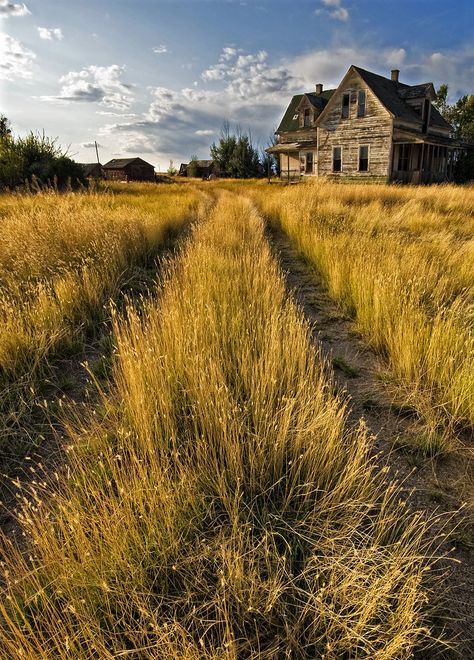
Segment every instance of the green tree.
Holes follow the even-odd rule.
[[[466,149],[459,154],[455,163],[454,170],[454,179],[458,182],[465,182],[474,179],[474,94],[461,96],[454,104],[449,104],[448,99],[448,93],[449,89],[447,84],[442,84],[437,91],[437,98],[434,103],[444,117],[453,127],[453,136],[458,139],[473,145],[471,148]]]
[[[6,116],[2,114],[0,114],[0,139],[10,138],[12,133],[11,130],[11,126],[10,122]]]
[[[253,146],[251,136],[242,134],[238,126],[233,133],[228,122],[224,122],[221,132],[220,138],[218,143],[212,143],[210,150],[211,156],[217,166],[219,173],[223,176],[227,176],[235,178],[250,178],[259,176],[262,171],[258,150]]]
[[[434,103],[444,117],[453,127],[455,137],[474,144],[474,94],[461,96],[454,104],[448,104],[448,94],[449,88],[447,84],[442,84],[437,91],[437,98]]]
[[[178,171],[174,165],[174,163],[172,159],[170,159],[169,164],[169,166],[167,170],[167,174],[170,176],[174,176],[176,175]]]
[[[52,184],[63,187],[69,183],[84,182],[84,176],[81,166],[73,161],[58,145],[56,139],[49,138],[43,133],[35,133],[31,132],[25,137],[13,137],[8,123],[0,122],[0,187],[16,187],[35,178],[45,185]],[[4,129],[3,137],[1,131],[2,125]]]

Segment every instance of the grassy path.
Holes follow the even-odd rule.
[[[363,418],[369,433],[374,436],[373,451],[379,463],[387,467],[390,476],[401,483],[401,492],[412,508],[437,518],[438,522],[431,527],[431,535],[445,533],[444,551],[450,553],[451,561],[442,563],[447,574],[439,604],[452,636],[459,640],[457,657],[469,658],[474,642],[474,515],[462,504],[473,497],[469,490],[474,482],[474,468],[469,451],[456,450],[434,458],[423,454],[421,436],[424,426],[417,421],[416,410],[402,407],[385,381],[387,365],[362,338],[355,325],[330,298],[326,287],[318,274],[291,243],[289,238],[277,224],[271,222],[266,231],[285,276],[288,289],[312,325],[314,341],[320,347],[325,360],[333,366],[335,385],[338,390],[348,396],[348,423],[355,428]]]
[[[114,319],[114,386],[80,425],[71,425],[67,466],[54,484],[36,484],[22,510],[21,523],[29,545],[27,553],[3,538],[6,598],[1,605],[0,649],[6,657],[104,658],[269,659],[284,657],[340,659],[347,656],[385,660],[410,658],[415,650],[430,643],[427,608],[429,559],[424,557],[424,523],[399,502],[398,491],[383,478],[370,456],[371,442],[364,427],[350,428],[342,399],[336,396],[311,336],[311,328],[285,290],[285,281],[265,237],[263,220],[247,199],[223,193],[206,220],[196,226],[191,239],[165,273],[158,303],[151,298],[138,313],[133,305]]]

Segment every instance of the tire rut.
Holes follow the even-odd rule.
[[[402,498],[406,500],[411,509],[436,520],[430,529],[430,541],[437,545],[438,551],[449,556],[438,563],[437,571],[443,574],[443,588],[435,591],[439,621],[435,622],[449,631],[448,637],[456,640],[456,651],[447,651],[429,658],[474,658],[474,553],[470,546],[473,528],[462,505],[460,481],[471,476],[465,472],[472,469],[472,463],[463,452],[453,452],[438,458],[425,458],[413,450],[421,427],[413,415],[413,411],[404,411],[397,407],[384,380],[388,367],[358,333],[354,324],[330,298],[319,275],[302,257],[281,228],[273,222],[267,221],[267,237],[284,274],[288,292],[293,297],[312,326],[312,334],[320,349],[324,358],[333,367],[335,387],[348,401],[348,425],[353,428],[363,420],[372,438],[373,453],[380,467],[386,467],[388,477],[398,482]],[[457,530],[464,532],[464,542],[455,542]],[[440,534],[444,534],[441,548],[435,538]]]

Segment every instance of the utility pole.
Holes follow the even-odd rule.
[[[98,150],[98,146],[97,141],[94,141],[96,153],[97,161],[97,162],[100,166],[99,154]]]

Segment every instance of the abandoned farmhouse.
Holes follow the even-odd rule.
[[[355,66],[351,66],[337,89],[324,91],[321,84],[316,85],[315,91],[293,97],[276,132],[278,142],[266,151],[279,157],[282,178],[306,175],[328,175],[336,177],[382,177],[388,180],[415,183],[441,182],[449,179],[451,166],[462,144],[451,138],[452,129],[433,104],[436,97],[434,86],[430,82],[411,86],[399,82],[399,70],[392,70],[390,79]]]

